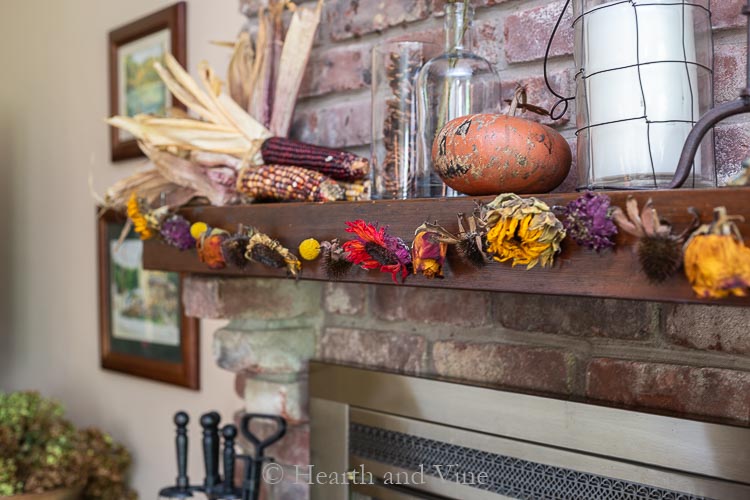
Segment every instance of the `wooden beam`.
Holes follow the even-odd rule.
[[[479,271],[456,255],[455,248],[450,250],[444,279],[429,280],[421,276],[410,276],[403,286],[411,286],[630,299],[655,301],[750,306],[750,298],[732,298],[721,300],[697,299],[682,272],[660,285],[651,285],[640,270],[633,238],[626,234],[619,234],[615,251],[600,255],[583,249],[570,239],[564,240],[562,252],[551,269],[536,268],[526,272],[524,267],[513,268],[508,264],[493,263]],[[476,200],[491,201],[491,198],[454,198],[314,204],[310,203],[266,204],[226,207],[195,206],[180,211],[190,222],[203,221],[212,226],[234,231],[240,225],[253,226],[275,238],[296,253],[298,243],[313,236],[320,241],[338,238],[345,240],[352,237],[344,231],[346,221],[361,219],[389,226],[391,233],[410,243],[416,228],[425,221],[437,221],[450,231],[457,231],[457,212],[473,212]],[[609,192],[613,205],[624,207],[627,197],[633,195],[641,206],[651,197],[661,217],[671,223],[678,233],[692,221],[686,208],[693,207],[699,211],[704,222],[710,221],[714,207],[724,205],[730,215],[744,215],[745,221],[737,222],[744,236],[750,236],[750,188],[724,188],[720,189],[625,192]],[[212,271],[199,261],[194,250],[182,252],[158,241],[146,242],[144,253],[144,266],[148,269],[229,276],[286,278],[284,271],[253,264],[242,270],[230,267],[219,271]],[[392,284],[390,275],[355,269],[343,282]],[[304,262],[301,279],[327,280],[317,262]],[[580,195],[574,193],[538,196],[551,206],[564,205]]]

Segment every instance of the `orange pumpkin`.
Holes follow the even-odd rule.
[[[564,181],[570,169],[572,158],[570,147],[565,139],[556,131],[545,125],[518,117],[495,114],[477,114],[457,118],[446,124],[433,143],[432,155],[434,167],[445,184],[462,193],[475,196],[499,194],[509,192],[520,194],[535,194],[548,192],[554,189]]]

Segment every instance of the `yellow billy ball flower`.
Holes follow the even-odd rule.
[[[190,232],[191,236],[196,240],[200,240],[201,236],[208,230],[208,225],[203,222],[197,222],[191,225]]]
[[[321,246],[319,242],[313,238],[309,238],[301,242],[299,246],[299,254],[304,260],[311,261],[315,260],[320,255],[321,251]]]

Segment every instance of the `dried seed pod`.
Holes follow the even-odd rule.
[[[349,273],[353,265],[346,257],[346,253],[343,249],[338,239],[321,242],[321,247],[323,252],[322,265],[328,278],[335,281],[341,279]]]
[[[662,283],[678,271],[682,263],[683,252],[682,248],[688,229],[680,235],[673,235],[671,226],[661,221],[650,198],[639,214],[637,200],[630,196],[626,203],[627,216],[618,206],[613,209],[612,216],[619,227],[623,230],[639,239],[637,250],[640,264],[644,273],[652,283]],[[693,213],[695,219],[689,230],[695,229],[698,219],[697,214]]]
[[[222,244],[222,251],[225,261],[243,270],[250,262],[245,256],[247,246],[250,240],[250,238],[248,234],[241,232],[226,239]]]
[[[286,267],[289,274],[296,277],[301,269],[301,264],[298,258],[277,241],[262,233],[258,232],[252,231],[246,250],[245,257],[249,260],[265,265],[272,268],[281,268]]]

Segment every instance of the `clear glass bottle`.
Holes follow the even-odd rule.
[[[417,155],[418,197],[457,196],[456,192],[446,186],[432,168],[432,146],[435,137],[446,123],[456,118],[470,114],[499,112],[501,108],[501,85],[499,77],[488,61],[470,51],[472,43],[471,32],[474,9],[466,3],[460,1],[445,4],[445,53],[430,60],[421,68],[417,76]]]

